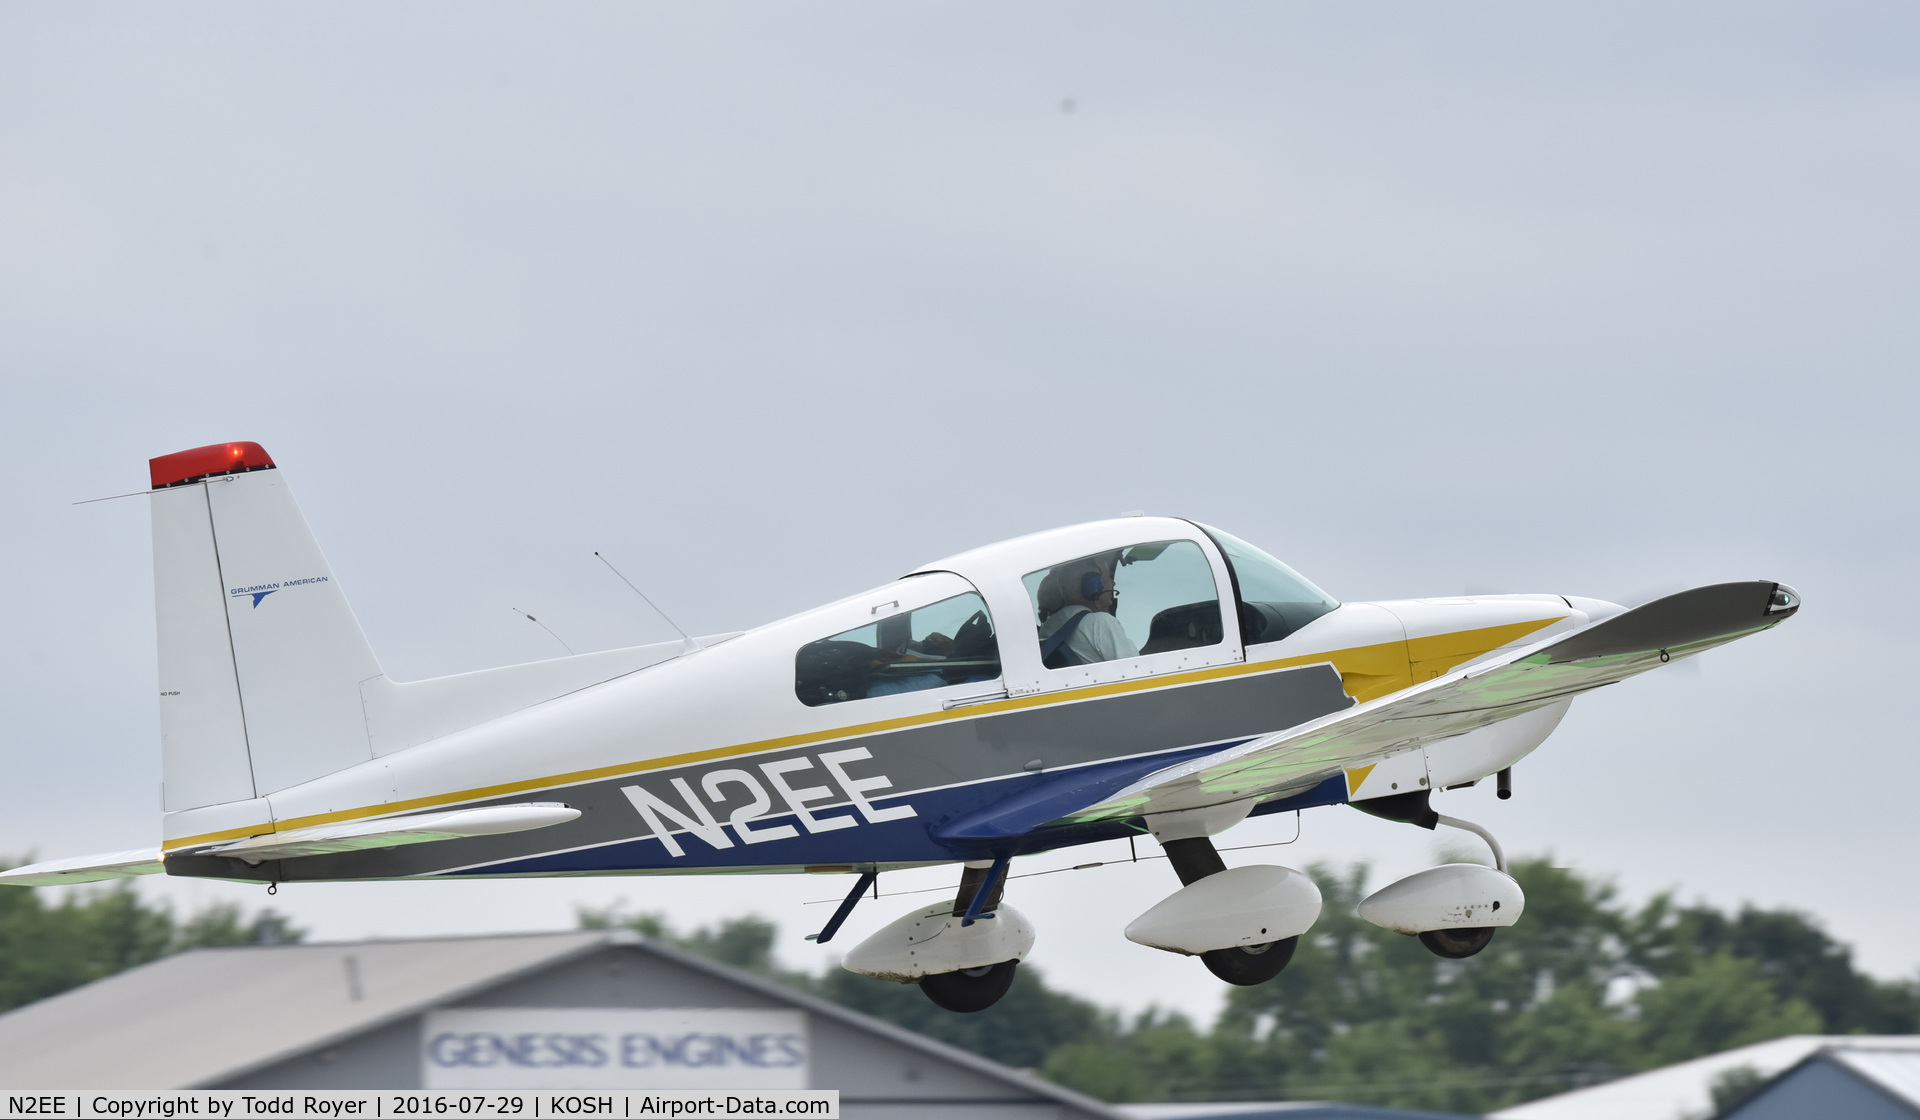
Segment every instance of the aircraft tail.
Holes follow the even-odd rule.
[[[150,460],[165,811],[171,812],[255,798],[370,759],[372,752],[360,685],[382,671],[277,467],[259,444],[240,442],[198,448]]]
[[[258,800],[275,792],[684,655],[691,647],[681,641],[622,648],[410,682],[393,682],[383,673],[279,470],[258,443],[211,445],[150,460],[163,760],[163,805],[170,835],[206,834],[241,825],[239,836],[265,818]],[[707,647],[737,635],[695,638],[691,648]]]

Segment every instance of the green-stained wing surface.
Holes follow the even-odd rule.
[[[0,871],[0,885],[32,886],[60,886],[161,873],[164,869],[159,849],[152,848],[54,860]]]
[[[1385,697],[1155,773],[1111,797],[1064,818],[1060,823],[1096,821],[1197,808],[1252,798],[1269,799],[1303,792],[1355,763],[1468,733],[1776,625],[1799,610],[1799,595],[1777,582],[1754,581],[1711,585],[1668,596],[1561,636],[1465,665],[1444,676]]]

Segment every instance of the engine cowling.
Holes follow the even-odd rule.
[[[1013,907],[1001,904],[992,916],[983,915],[970,926],[961,926],[962,918],[952,915],[953,903],[945,902],[906,914],[862,941],[843,959],[842,966],[851,971],[876,978],[908,983],[929,976],[1020,960],[1030,952],[1034,942],[1034,929],[1025,917]]]
[[[1417,872],[1368,895],[1357,907],[1359,917],[1377,926],[1409,935],[1439,930],[1511,926],[1520,918],[1526,902],[1518,882],[1501,871],[1478,864],[1447,864]]]
[[[1323,903],[1319,890],[1309,876],[1289,868],[1269,864],[1226,869],[1192,883],[1164,899],[1128,925],[1124,936],[1136,943],[1181,954],[1198,955],[1216,950],[1252,946],[1284,940],[1304,933],[1318,917]]]

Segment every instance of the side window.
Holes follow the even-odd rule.
[[[1224,639],[1218,595],[1210,564],[1198,545],[1190,541],[1159,541],[1076,558],[1027,574],[1023,579],[1036,613],[1043,663],[1051,669],[1217,644]]]
[[[804,645],[796,655],[796,695],[809,707],[998,678],[1001,671],[996,639],[990,616],[980,595],[971,592],[898,614]]]

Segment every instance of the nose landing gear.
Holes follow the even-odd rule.
[[[1490,943],[1496,931],[1494,926],[1421,931],[1418,935],[1419,940],[1434,954],[1449,959],[1463,959],[1476,955]]]
[[[1430,952],[1450,960],[1475,956],[1489,945],[1498,927],[1513,925],[1524,911],[1525,897],[1518,883],[1506,874],[1505,852],[1489,831],[1471,822],[1439,814],[1430,807],[1428,790],[1413,793],[1352,803],[1353,807],[1377,816],[1431,829],[1441,824],[1475,833],[1487,843],[1496,864],[1492,869],[1478,864],[1447,864],[1416,873],[1370,894],[1358,907],[1359,916],[1375,925],[1417,937]]]

